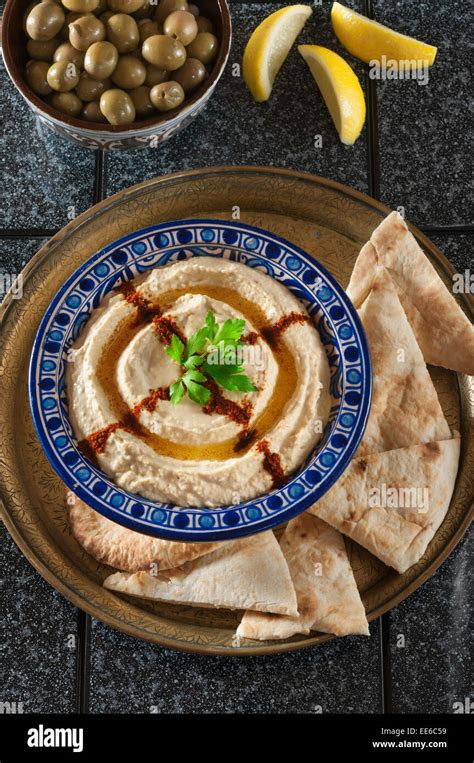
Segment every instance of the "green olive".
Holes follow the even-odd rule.
[[[133,50],[139,45],[139,31],[136,21],[129,14],[114,14],[107,22],[106,27],[107,35],[107,39],[115,45],[119,53],[125,53]]]
[[[112,76],[112,82],[118,87],[122,89],[130,89],[138,87],[144,83],[146,76],[146,68],[144,63],[132,55],[124,55],[119,57],[118,62]]]
[[[58,46],[55,51],[53,60],[56,62],[64,61],[75,64],[80,69],[84,69],[84,52],[78,50],[69,42],[64,42]]]
[[[53,90],[60,92],[66,92],[75,88],[79,81],[80,74],[78,69],[73,62],[60,61],[52,64],[49,68],[47,74],[47,79],[48,83]]]
[[[162,29],[158,23],[150,19],[143,19],[138,22],[138,26],[140,42],[142,43],[149,37],[155,35],[162,34]]]
[[[157,5],[156,0],[152,5],[149,0],[144,0],[143,4],[138,10],[133,13],[134,17],[139,20],[151,18],[152,15],[156,9]]]
[[[94,16],[90,13],[83,14],[81,13],[69,12],[66,16],[64,24],[60,32],[60,38],[66,41],[69,41],[69,25],[78,19],[84,16]]]
[[[82,14],[89,12],[95,11],[99,4],[99,0],[62,0],[62,3],[68,10]]]
[[[81,114],[81,118],[93,122],[99,122],[103,123],[107,121],[105,117],[100,110],[100,106],[98,101],[92,101],[83,105]]]
[[[101,111],[111,125],[122,125],[132,123],[135,119],[136,113],[133,101],[129,94],[122,90],[118,89],[109,89],[103,93],[100,99],[100,107]]]
[[[196,20],[199,33],[204,32],[214,33],[214,27],[212,21],[205,17],[201,16],[197,16]]]
[[[107,0],[99,0],[98,4],[94,11],[95,15],[99,17],[104,13],[108,11],[108,5]]]
[[[95,42],[104,40],[106,36],[106,29],[103,23],[97,18],[93,16],[83,16],[69,25],[69,42],[77,49],[84,52]]]
[[[158,23],[163,24],[165,20],[172,12],[177,11],[188,11],[188,5],[187,0],[160,0],[154,18]]]
[[[190,3],[188,5],[188,10],[193,16],[197,17],[199,14],[200,13],[199,8],[197,5]]]
[[[98,101],[103,93],[110,88],[110,80],[97,80],[91,77],[87,72],[83,72],[80,77],[79,81],[76,88],[76,93],[81,100],[85,102]]]
[[[117,49],[111,42],[105,41],[101,41],[92,44],[88,49],[85,55],[84,66],[85,71],[92,77],[98,80],[103,80],[111,76],[115,69],[119,59],[119,55]]]
[[[47,74],[50,64],[47,62],[36,60],[31,60],[27,62],[25,72],[27,82],[32,91],[39,95],[46,95],[51,93],[52,89],[48,83],[47,78]]]
[[[106,11],[101,14],[100,13],[99,19],[105,24],[103,25],[107,25],[108,20],[114,15],[115,15],[113,11],[107,10]]]
[[[189,57],[196,58],[205,64],[213,61],[217,54],[219,46],[219,44],[216,36],[207,32],[200,32],[193,41],[187,48],[187,54]]]
[[[172,71],[181,67],[184,63],[186,59],[186,49],[180,41],[174,38],[163,35],[154,35],[145,40],[142,47],[142,54],[145,59],[157,67],[165,70]]]
[[[64,114],[72,116],[77,116],[80,114],[83,104],[79,97],[73,92],[55,92],[51,97],[50,102],[53,107]]]
[[[153,105],[160,111],[168,111],[177,108],[183,103],[185,95],[183,88],[178,82],[172,81],[168,81],[153,87],[150,92],[150,98]]]
[[[134,104],[136,112],[139,116],[144,117],[152,115],[155,110],[150,98],[150,88],[142,85],[129,91],[129,94]]]
[[[24,31],[26,35],[27,33],[26,23],[29,15],[32,9],[39,4],[40,0],[35,0],[29,4],[26,9],[23,15],[22,20],[22,27],[23,31]]]
[[[41,61],[52,62],[55,51],[59,44],[59,40],[55,37],[50,40],[44,41],[28,40],[26,47],[29,56],[33,59]]]
[[[165,20],[163,27],[164,34],[177,38],[184,46],[188,45],[194,40],[198,33],[198,27],[194,16],[190,13],[186,11],[173,11]]]
[[[147,70],[146,78],[144,83],[147,87],[151,88],[156,85],[166,81],[169,79],[169,72],[165,70],[159,69],[151,64],[148,64],[146,68]]]
[[[144,0],[107,0],[108,7],[116,13],[123,13],[130,14],[139,10],[144,4]]]
[[[181,85],[186,95],[194,91],[205,79],[207,75],[207,71],[203,63],[197,59],[193,58],[188,58],[183,66],[173,73],[173,79]]]
[[[60,32],[65,20],[65,14],[62,8],[53,2],[42,2],[32,8],[26,20],[26,31],[30,38],[37,41],[46,41],[50,40]]]

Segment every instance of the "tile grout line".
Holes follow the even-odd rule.
[[[8,228],[4,229],[0,229],[0,238],[5,239],[28,238],[32,239],[37,238],[50,238],[58,232],[58,230],[34,229],[15,229]]]
[[[379,142],[377,99],[376,82],[368,77],[368,68],[366,67],[367,113],[367,155],[369,195],[380,201],[380,165]],[[364,0],[364,13],[369,18],[373,19],[373,13],[372,0]]]
[[[368,69],[367,66],[365,79],[367,95],[367,166],[369,195],[380,201],[380,168],[379,135],[376,82],[368,77]],[[381,694],[382,713],[392,713],[392,683],[390,645],[390,623],[389,614],[387,613],[378,618],[379,631]],[[373,5],[372,0],[364,0],[364,13],[369,18],[374,19]]]
[[[379,619],[379,635],[380,653],[382,677],[382,709],[383,713],[393,713],[392,680],[392,672],[390,628],[390,612],[385,612]]]
[[[84,714],[89,713],[89,697],[90,675],[90,634],[91,620],[90,616],[81,609],[77,609],[77,635],[76,658],[76,674],[75,685],[76,689],[75,702],[75,712],[79,714]]]
[[[422,233],[429,234],[452,235],[470,235],[474,234],[474,225],[469,224],[465,225],[461,224],[447,225],[432,225],[429,224],[425,225],[416,226]]]
[[[76,712],[83,714],[89,713],[90,679],[91,635],[91,616],[78,608],[78,641],[76,653]],[[106,172],[106,160],[103,148],[96,151],[95,159],[94,204],[97,204],[105,198]]]

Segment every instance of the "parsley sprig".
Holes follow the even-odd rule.
[[[236,361],[236,350],[243,345],[241,339],[245,326],[245,319],[228,319],[219,325],[213,312],[209,311],[206,317],[204,326],[190,336],[185,345],[174,333],[166,350],[167,354],[181,367],[184,372],[177,381],[170,386],[170,400],[173,405],[179,404],[186,394],[195,402],[204,406],[210,401],[211,391],[203,384],[211,378],[221,387],[230,391],[251,392],[257,390],[244,371],[243,366]]]

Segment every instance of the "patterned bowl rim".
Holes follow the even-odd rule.
[[[228,540],[264,531],[288,521],[317,501],[336,481],[347,467],[364,433],[370,409],[372,390],[372,372],[369,346],[361,321],[353,304],[337,281],[321,263],[298,246],[278,235],[257,227],[238,222],[207,218],[192,218],[165,222],[143,228],[125,235],[102,248],[83,263],[70,275],[51,301],[41,321],[34,340],[29,369],[28,392],[33,421],[41,445],[49,461],[59,476],[74,493],[100,514],[134,531],[174,541],[203,541]],[[278,244],[284,259],[289,255],[298,259],[322,281],[312,291],[309,283],[301,281],[275,258],[250,249],[246,254],[278,265],[298,286],[297,298],[302,300],[301,291],[306,295],[307,309],[321,311],[336,338],[336,330],[323,301],[317,295],[327,284],[345,313],[336,323],[349,320],[354,332],[349,343],[357,348],[360,358],[359,401],[351,405],[349,413],[356,415],[356,425],[339,449],[338,457],[320,481],[321,473],[312,468],[323,455],[334,454],[328,445],[340,423],[348,383],[346,362],[342,360],[341,340],[337,338],[342,388],[341,403],[332,423],[330,436],[323,437],[312,455],[282,486],[254,499],[234,505],[214,508],[177,507],[171,504],[162,504],[125,491],[83,455],[65,427],[53,435],[67,438],[67,453],[73,451],[78,457],[70,467],[59,456],[45,425],[46,417],[41,413],[39,378],[41,374],[40,364],[45,336],[68,292],[91,268],[120,248],[136,244],[139,240],[167,232],[177,234],[178,230],[202,227],[238,231],[242,238],[246,235],[259,240],[260,250],[271,244]],[[98,285],[92,292],[92,296],[108,281],[108,287],[101,294],[101,299],[120,282],[131,279],[122,277],[126,270],[140,262],[143,255],[116,267],[112,278],[110,272],[102,279],[95,274]],[[106,483],[107,489],[99,495],[79,482],[76,472],[82,468],[93,474],[88,484]],[[125,512],[107,503],[104,497],[121,496],[121,505],[129,508],[138,507],[148,513],[149,518]],[[169,259],[185,247],[216,247],[220,242],[197,241],[182,243],[175,239]],[[65,332],[60,351],[53,353],[59,358],[58,369],[64,366],[63,355],[69,343]],[[53,389],[47,389],[48,396],[60,400],[61,390],[56,383]],[[242,246],[222,241],[221,246],[240,252],[245,251]],[[68,330],[74,329],[79,310],[76,309]],[[57,404],[58,415],[65,417],[72,432],[66,412]],[[299,485],[298,496],[292,498],[289,493],[295,485]],[[199,525],[199,518],[205,515],[207,526]],[[161,521],[150,517],[158,512],[164,517]],[[208,523],[210,515],[217,524],[211,528]],[[143,271],[159,266],[156,261]],[[157,247],[157,251],[166,252],[166,247]],[[187,517],[185,525],[181,519]]]

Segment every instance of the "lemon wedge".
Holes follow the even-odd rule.
[[[297,4],[283,8],[268,16],[253,32],[247,44],[243,58],[243,74],[245,82],[255,100],[259,102],[266,101],[270,96],[274,81],[294,42],[312,12],[309,6]]]
[[[401,34],[334,1],[331,11],[331,20],[334,31],[341,44],[354,56],[367,63],[374,61],[381,63],[382,57],[399,61],[416,61],[418,65],[412,68],[418,68],[425,63],[429,66],[433,65],[437,52],[437,48],[408,36]]]
[[[315,45],[299,45],[298,50],[306,62],[320,90],[340,137],[341,142],[347,145],[353,145],[360,133],[365,122],[366,108],[364,94],[358,78],[350,66],[341,56],[326,48]]]

